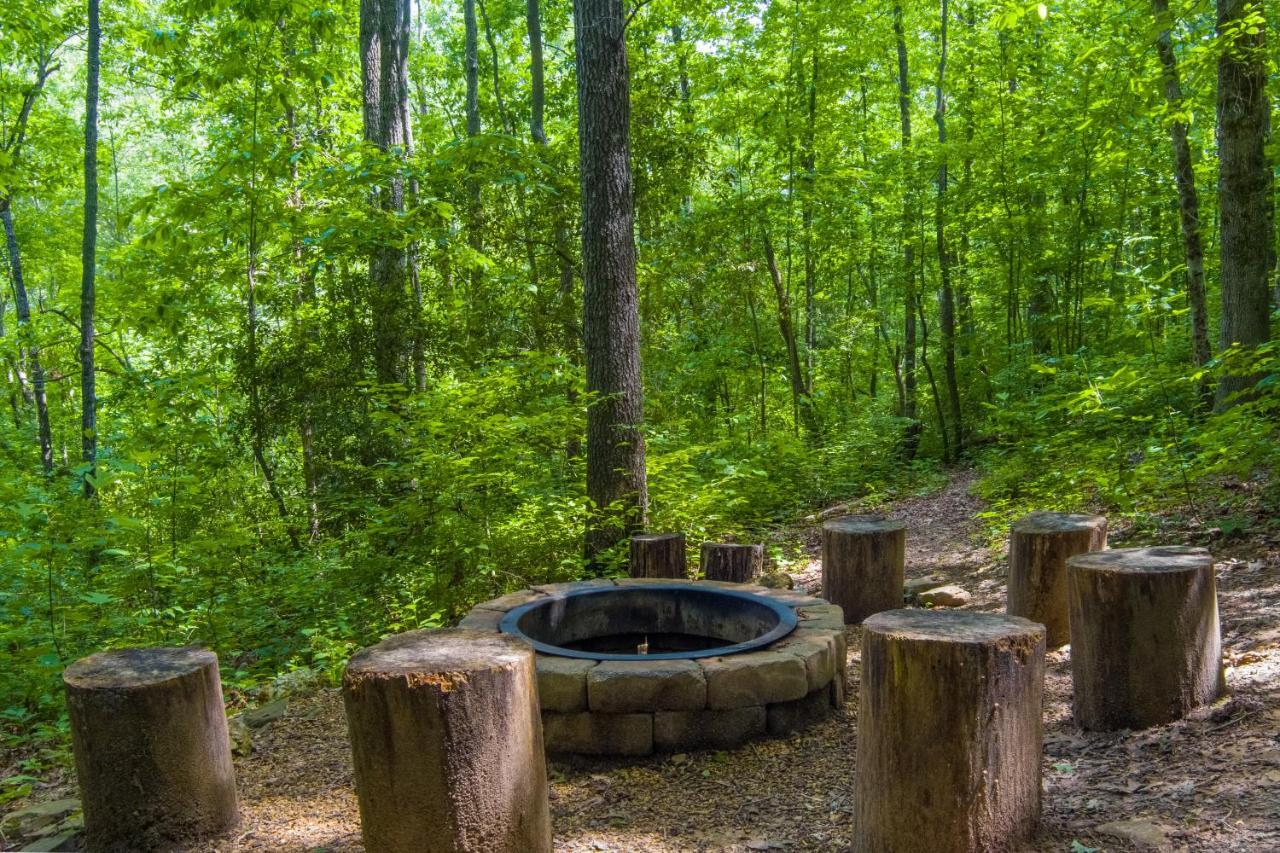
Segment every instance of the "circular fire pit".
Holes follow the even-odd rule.
[[[787,734],[822,718],[843,702],[846,645],[841,609],[813,596],[743,584],[642,579],[608,579],[534,587],[479,604],[460,624],[500,631],[521,637],[537,650],[538,685],[548,752],[643,756],[652,752],[733,747],[755,736]]]

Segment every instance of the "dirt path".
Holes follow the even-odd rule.
[[[1230,695],[1187,720],[1137,733],[1083,734],[1071,724],[1069,662],[1065,650],[1049,654],[1045,714],[1043,831],[1027,851],[1062,851],[1143,849],[1107,833],[1106,825],[1126,821],[1130,830],[1151,832],[1164,850],[1260,851],[1280,849],[1280,630],[1280,543],[1258,538],[1219,551],[1219,587]],[[635,853],[667,851],[844,850],[850,841],[858,662],[856,629],[850,629],[850,701],[832,718],[790,739],[761,741],[734,751],[657,757],[639,762],[604,761],[551,765],[556,851],[613,851]],[[361,851],[341,700],[333,690],[292,701],[285,717],[257,734],[255,754],[236,761],[246,822],[235,837],[198,851]],[[909,523],[908,577],[934,576],[972,592],[974,609],[996,609],[1003,601],[1003,556],[981,542],[980,502],[970,494],[973,475],[960,472],[938,493],[901,500],[885,509]],[[783,533],[801,557],[793,566],[799,586],[813,590],[818,584],[816,524]]]

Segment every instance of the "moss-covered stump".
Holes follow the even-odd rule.
[[[822,536],[822,598],[841,607],[846,624],[858,624],[871,614],[902,607],[904,592],[905,528],[903,522],[868,516],[850,516],[824,522]]]
[[[365,848],[372,853],[535,853],[552,850],[547,781],[532,648],[514,638],[488,631],[454,629],[402,633],[356,654],[347,665],[343,685]]]
[[[1018,520],[1011,527],[1009,545],[1007,612],[1045,625],[1047,630],[1047,648],[1056,648],[1070,641],[1066,561],[1074,555],[1106,549],[1107,521],[1105,516],[1054,512],[1034,512]]]
[[[647,534],[633,536],[630,541],[629,573],[632,578],[659,578],[687,580],[686,538],[683,533],[666,533],[662,534]]]
[[[63,673],[89,851],[167,851],[184,842],[223,833],[240,821],[217,659],[212,652],[193,648],[137,648],[98,653],[74,663]]]
[[[1091,731],[1141,728],[1177,720],[1194,708],[1213,701],[1223,688],[1220,632],[1212,556],[1202,547],[1166,546],[1118,549],[1078,555],[1068,561],[1074,716],[1078,725]]]
[[[1045,633],[1043,626],[1021,618],[961,611],[912,610],[884,611],[865,620],[862,633],[862,671],[858,727],[853,850],[866,853],[990,851],[1012,849],[1035,832],[1040,814],[1042,732],[1041,709],[1044,671]]]
[[[764,563],[764,545],[755,544],[704,543],[700,547],[700,562],[703,575],[706,580],[744,583],[752,581],[762,574]]]

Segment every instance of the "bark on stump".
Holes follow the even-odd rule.
[[[1079,726],[1092,730],[1138,729],[1179,719],[1195,707],[1212,702],[1224,687],[1214,569],[1211,554],[1201,547],[1168,546],[1109,550],[1075,556],[1068,561],[1074,718]]]
[[[347,665],[343,685],[364,844],[369,853],[548,853],[552,849],[547,782],[533,649],[511,636],[484,631],[451,629],[414,631],[394,636],[356,654]]]
[[[904,522],[867,516],[849,516],[824,523],[822,538],[822,597],[831,603],[842,607],[846,624],[858,624],[872,614],[902,607],[904,591],[905,529]]]
[[[223,833],[239,822],[239,811],[216,654],[196,648],[136,648],[97,653],[74,663],[63,672],[77,773],[83,806],[87,849],[94,851],[166,851],[184,842]]]
[[[688,580],[685,545],[686,541],[683,533],[668,533],[666,534],[650,534],[633,536],[630,541],[630,576],[634,578],[658,578]]]
[[[764,546],[759,544],[742,544],[702,543],[700,561],[704,578],[708,580],[745,583],[754,579],[762,573],[764,562]]]
[[[1013,524],[1010,535],[1008,577],[1007,612],[1045,625],[1047,630],[1047,648],[1056,648],[1070,642],[1066,561],[1074,555],[1106,549],[1107,521],[1105,516],[1051,512],[1030,513]]]
[[[862,671],[858,727],[853,850],[863,853],[991,851],[1013,848],[1035,833],[1040,814],[1042,734],[1041,701],[1043,692],[1045,633],[1041,625],[1017,617],[959,611],[909,610],[884,611],[867,619],[862,626]]]

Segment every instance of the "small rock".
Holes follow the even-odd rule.
[[[263,727],[283,717],[287,709],[286,700],[280,699],[253,709],[247,710],[238,715],[248,727],[254,729]]]
[[[1149,821],[1134,819],[1107,823],[1097,827],[1096,831],[1101,834],[1107,835],[1133,843],[1145,849],[1166,850],[1172,849],[1167,835],[1162,827]]]
[[[243,719],[241,713],[228,718],[228,732],[232,754],[239,756],[249,756],[254,750],[251,729]]]
[[[942,583],[941,579],[934,576],[927,576],[923,578],[913,579],[907,580],[904,585],[904,597],[907,602],[913,602],[921,592],[939,587]]]
[[[959,586],[947,585],[927,590],[918,594],[917,599],[918,603],[927,607],[960,607],[970,602],[970,594]]]
[[[773,589],[794,589],[794,580],[790,575],[782,572],[770,572],[762,575],[758,581],[762,586]]]

